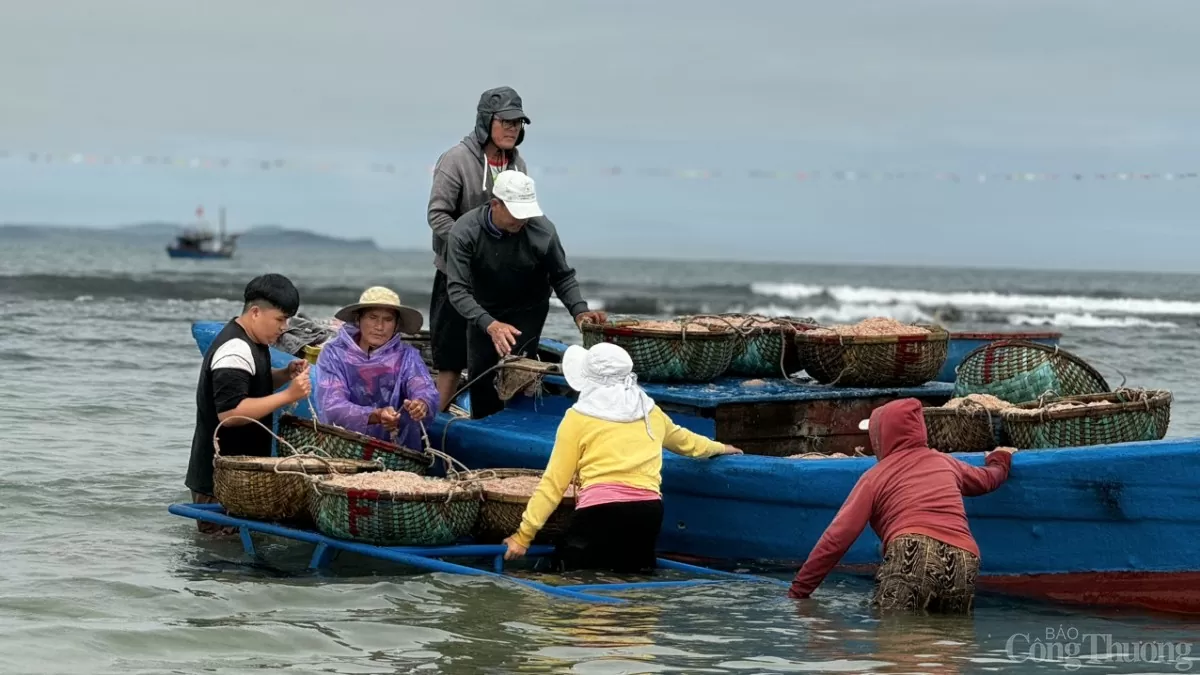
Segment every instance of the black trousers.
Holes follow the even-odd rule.
[[[566,532],[558,543],[556,557],[564,570],[601,570],[619,573],[640,573],[652,571],[656,568],[656,542],[662,525],[663,509],[662,500],[608,503],[576,510]]]
[[[467,366],[467,341],[468,327],[466,319],[460,315],[449,300],[447,289],[447,276],[439,270],[435,274],[431,296],[430,315],[430,336],[433,367],[437,370],[459,373]]]
[[[498,373],[498,369],[480,376],[501,361],[490,336],[476,325],[471,325],[467,336],[468,380],[473,382],[470,387],[470,404],[472,419],[478,419],[504,410],[504,403],[495,390],[495,377]],[[541,335],[549,309],[548,305],[504,314],[492,314],[495,320],[515,326],[521,333],[517,338],[513,350],[514,354],[531,358],[537,355]]]

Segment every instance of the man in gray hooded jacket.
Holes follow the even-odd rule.
[[[527,173],[526,165],[515,147],[524,140],[524,126],[531,121],[524,113],[520,96],[511,87],[500,87],[484,91],[478,103],[475,130],[441,155],[436,163],[428,207],[428,221],[433,231],[432,238],[436,271],[431,298],[430,325],[433,367],[438,371],[437,382],[441,409],[445,409],[457,387],[461,373],[467,366],[467,320],[461,316],[450,301],[447,293],[446,256],[448,238],[455,221],[464,214],[489,202],[496,175],[509,169]]]

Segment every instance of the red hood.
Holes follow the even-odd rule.
[[[917,399],[908,398],[890,402],[874,410],[870,416],[869,431],[870,443],[876,457],[881,461],[891,454],[908,449],[927,447],[927,432],[924,419],[922,405]]]

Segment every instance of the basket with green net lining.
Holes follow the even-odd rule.
[[[837,386],[874,388],[919,386],[932,380],[940,370],[948,355],[949,335],[940,325],[917,325],[929,332],[915,335],[841,335],[809,330],[797,333],[794,337],[800,362],[804,364],[806,372],[818,383]]]
[[[989,451],[1005,442],[1003,419],[999,412],[990,411],[980,405],[966,405],[957,408],[937,407],[925,407],[923,410],[928,439],[928,447],[944,452],[972,452]]]
[[[680,321],[637,320],[610,321],[606,324],[584,323],[581,327],[583,346],[589,348],[601,342],[613,343],[625,349],[631,356],[634,371],[643,382],[708,382],[725,373],[732,360],[739,335],[730,327],[708,326],[691,322],[685,331]]]
[[[307,446],[317,449],[331,457],[371,461],[379,460],[386,470],[411,472],[424,475],[435,461],[431,455],[335,426],[318,423],[288,414],[282,414],[278,424],[280,437],[297,449]],[[278,445],[281,456],[291,454],[293,450],[284,443]]]
[[[1170,419],[1170,410],[1173,399],[1171,392],[1163,390],[1119,389],[1113,392],[1064,397],[1047,397],[1008,408],[1002,413],[1006,429],[1015,447],[1025,449],[1079,447],[1142,441],[1161,440],[1166,434]]]
[[[455,479],[476,482],[482,488],[483,502],[474,532],[474,538],[480,543],[496,543],[517,532],[520,526],[525,509],[543,475],[543,471],[528,469],[484,469],[457,474]],[[535,538],[534,543],[552,543],[555,538],[565,533],[575,508],[575,497],[576,483],[572,482],[557,507],[547,519]]]
[[[1062,397],[1106,393],[1110,391],[1108,383],[1094,368],[1077,356],[1057,347],[1020,340],[1003,340],[984,345],[969,353],[957,368],[954,392],[954,396],[959,397],[971,394],[988,394],[1014,404],[1033,401],[1046,394]]]
[[[796,333],[819,327],[814,320],[788,317],[770,317],[731,313],[727,314],[698,316],[695,321],[711,326],[730,326],[737,332],[731,363],[726,374],[755,378],[784,377],[805,369],[805,365],[799,359],[794,337]]]
[[[317,530],[328,536],[384,546],[432,546],[449,545],[472,532],[482,504],[482,490],[475,484],[420,476],[407,472],[379,472],[371,482],[357,482],[359,487],[340,485],[328,478],[312,480],[312,488],[317,492],[312,504]]]
[[[379,462],[344,459],[326,459],[308,456],[279,457],[239,456],[221,456],[218,452],[214,457],[214,496],[230,515],[269,521],[308,521],[308,476],[320,476],[335,473],[348,474],[381,470]]]

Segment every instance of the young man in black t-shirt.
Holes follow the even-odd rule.
[[[191,490],[193,503],[213,503],[214,432],[218,437],[222,454],[226,456],[270,456],[272,414],[283,406],[305,399],[311,391],[307,361],[295,360],[287,368],[272,369],[269,346],[277,341],[299,308],[299,293],[289,279],[279,274],[267,274],[251,280],[245,289],[243,313],[230,321],[216,337],[205,354],[197,387],[197,417],[185,485]],[[206,533],[223,531],[214,525],[200,522],[200,531]],[[274,392],[290,380],[287,388],[279,393]],[[253,423],[249,419],[258,420],[263,426]]]

